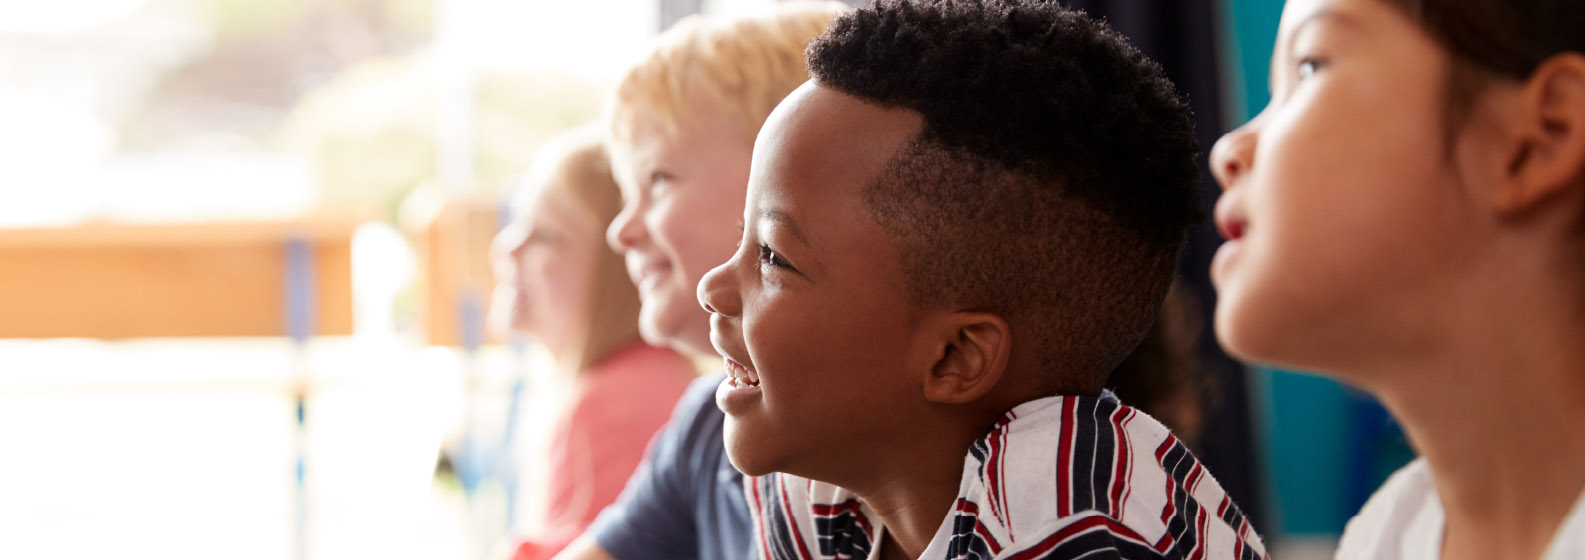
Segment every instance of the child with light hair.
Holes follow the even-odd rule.
[[[738,231],[733,227],[742,208],[752,146],[760,126],[782,98],[809,78],[803,57],[804,48],[845,7],[839,3],[787,3],[766,14],[727,20],[686,18],[660,37],[650,54],[630,70],[619,85],[606,114],[613,167],[625,201],[624,209],[608,230],[608,241],[626,256],[629,271],[644,301],[639,326],[647,340],[696,355],[711,355],[706,315],[693,298],[693,289],[704,272],[728,257]]]
[[[511,222],[498,234],[492,250],[497,283],[491,315],[499,327],[530,338],[553,358],[557,371],[538,386],[524,422],[532,448],[523,489],[525,522],[515,529],[510,549],[517,560],[547,559],[571,542],[618,493],[641,459],[644,445],[667,420],[669,410],[696,374],[690,361],[673,351],[643,344],[636,329],[639,302],[632,285],[626,280],[621,259],[603,244],[603,227],[620,208],[620,197],[610,172],[598,129],[590,126],[554,137],[538,156],[514,202]]]
[[[706,271],[730,257],[739,231],[735,226],[743,206],[751,152],[758,129],[780,100],[808,78],[803,49],[847,6],[837,2],[783,2],[761,14],[732,18],[688,17],[666,31],[620,81],[606,111],[607,144],[625,205],[606,233],[609,245],[625,255],[627,270],[642,299],[637,326],[646,341],[695,356],[712,356],[708,318],[695,299],[695,286]],[[722,453],[722,413],[715,405],[713,394],[721,375],[700,380],[689,388],[622,495],[561,558],[593,559],[696,558],[710,560],[739,560],[750,555],[751,534],[741,477]]]

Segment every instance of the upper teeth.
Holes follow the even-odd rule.
[[[734,381],[745,382],[751,385],[758,385],[759,379],[756,373],[731,359],[725,359],[726,371],[732,377]]]

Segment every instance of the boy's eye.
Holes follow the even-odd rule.
[[[762,264],[767,264],[773,267],[786,269],[796,271],[790,264],[777,253],[766,245],[760,244],[760,260]]]
[[[1321,70],[1324,66],[1324,61],[1316,58],[1306,58],[1298,61],[1297,72],[1298,80],[1302,81],[1311,77]]]
[[[662,192],[667,185],[672,179],[668,173],[662,171],[658,171],[651,174],[648,189],[651,194]]]

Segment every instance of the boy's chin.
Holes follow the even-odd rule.
[[[764,448],[771,440],[761,437],[755,437],[746,430],[739,421],[728,415],[725,419],[723,430],[725,451],[732,465],[740,472],[748,476],[762,476],[778,471],[773,460],[769,459],[770,453]]]

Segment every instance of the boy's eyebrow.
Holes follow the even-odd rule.
[[[775,222],[785,229],[791,236],[804,245],[810,245],[809,239],[789,214],[775,209],[761,209],[759,216],[763,220]]]

